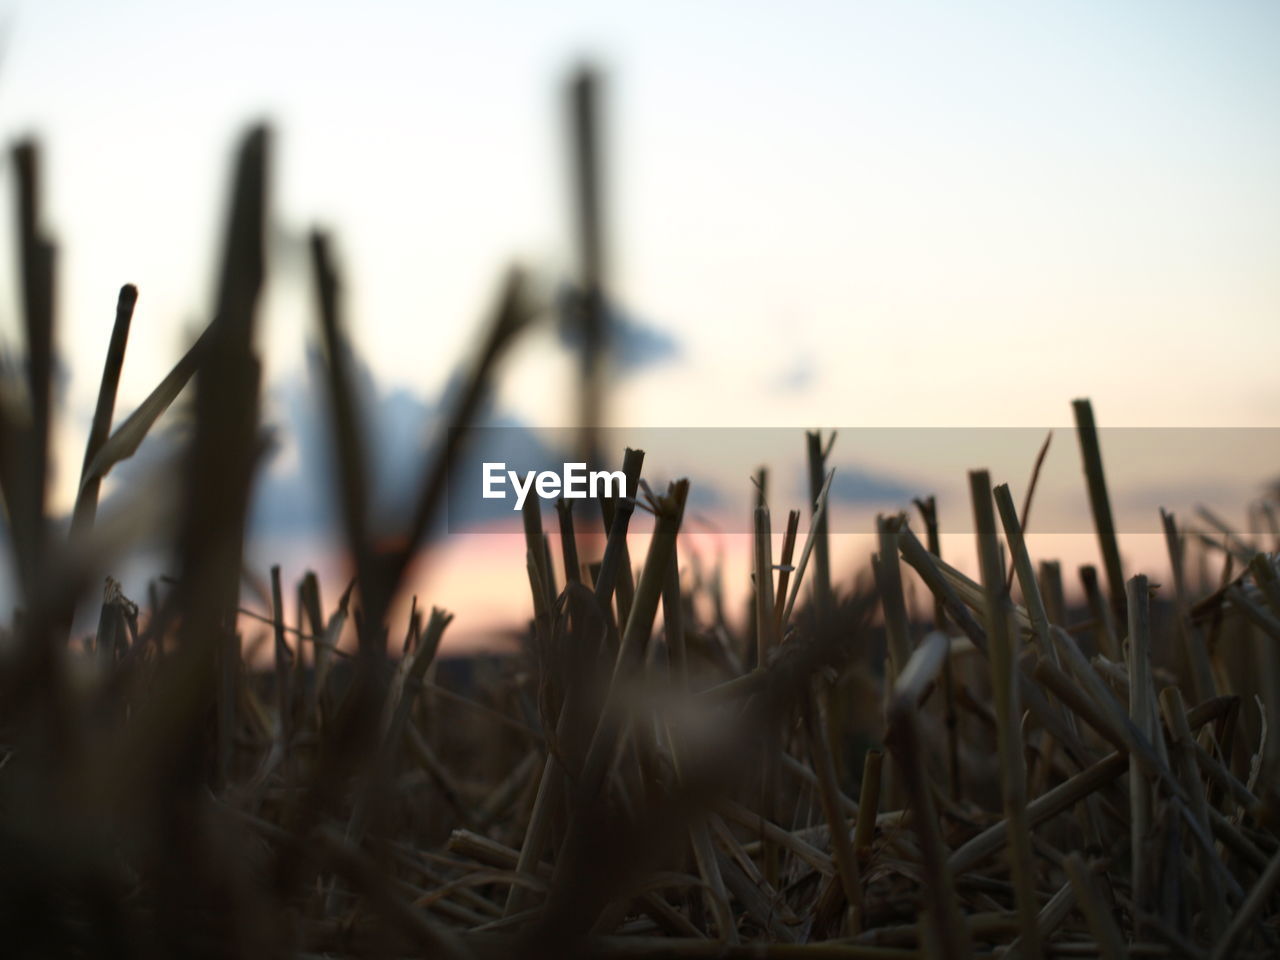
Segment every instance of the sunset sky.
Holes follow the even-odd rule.
[[[267,118],[276,131],[274,258],[262,333],[273,417],[305,404],[313,314],[302,243],[312,225],[331,227],[337,239],[358,347],[381,397],[405,415],[429,414],[471,342],[504,265],[518,259],[551,284],[572,270],[561,95],[565,78],[584,59],[605,71],[612,293],[657,351],[623,375],[610,414],[619,426],[1067,426],[1072,397],[1089,396],[1107,426],[1280,427],[1280,175],[1280,6],[1263,2],[910,3],[183,3],[0,2],[0,130],[6,142],[35,132],[45,149],[48,226],[60,243],[60,349],[68,372],[57,496],[68,501],[121,282],[141,288],[119,408],[134,406],[163,375],[208,311],[231,148],[250,120]],[[572,425],[572,360],[549,332],[521,347],[508,366],[496,409],[531,425]],[[0,232],[0,331],[18,343],[10,231]],[[1192,480],[1240,479],[1230,462],[1198,463]],[[10,223],[10,167],[4,164],[0,206]],[[1074,438],[1064,433],[1054,451],[1074,457]],[[281,470],[309,455],[285,449]]]

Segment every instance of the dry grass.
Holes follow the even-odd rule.
[[[443,498],[449,459],[490,389],[503,354],[535,320],[523,279],[513,271],[504,283],[442,440],[445,457],[423,464],[417,501],[390,549],[369,530],[368,474],[335,265],[322,234],[312,244],[337,484],[355,583],[328,607],[314,574],[290,595],[272,570],[270,613],[257,625],[240,611],[242,549],[251,480],[262,448],[253,342],[263,277],[269,135],[254,130],[237,158],[214,320],[156,393],[110,431],[136,291],[124,288],[68,538],[48,517],[44,498],[53,356],[53,245],[41,232],[36,151],[17,148],[26,380],[0,402],[0,478],[22,604],[0,657],[0,952],[9,957],[1275,957],[1280,949],[1280,803],[1275,749],[1254,695],[1269,688],[1280,636],[1277,558],[1258,543],[1165,520],[1174,583],[1157,588],[1143,574],[1124,580],[1092,409],[1075,404],[1106,588],[1084,568],[1085,611],[1069,609],[1059,566],[1033,561],[1008,487],[970,475],[982,582],[944,563],[932,498],[919,500],[927,547],[903,515],[877,521],[876,590],[851,587],[854,572],[832,569],[825,510],[832,438],[808,434],[809,530],[789,511],[780,563],[774,564],[766,476],[757,479],[752,616],[744,629],[717,612],[719,597],[681,566],[680,533],[688,483],[654,493],[640,484],[643,452],[626,450],[627,496],[588,506],[607,535],[601,558],[592,554],[596,520],[558,504],[558,534],[546,535],[536,497],[525,511],[531,618],[522,655],[476,666],[477,676],[451,690],[435,660],[451,616],[437,609],[388,622]],[[573,84],[585,337],[584,448],[592,450],[605,384],[595,84],[587,74]],[[122,494],[126,507],[99,517],[100,479],[134,451],[160,414],[194,380],[194,435],[181,465],[159,483]],[[170,538],[176,577],[141,610],[109,583],[94,636],[67,640],[72,613],[145,522]],[[245,662],[240,629],[269,629],[275,663],[268,672]],[[637,508],[657,516],[646,556],[634,569],[629,525]],[[1221,576],[1191,576],[1186,551],[1221,565]],[[918,579],[933,601],[913,617],[905,588]],[[353,654],[338,646],[348,628],[358,637]]]

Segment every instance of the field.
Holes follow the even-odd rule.
[[[640,483],[645,453],[593,449],[608,404],[592,79],[585,74],[572,89],[580,221],[581,429],[591,463],[627,474],[627,495],[543,510],[537,496],[524,501],[529,615],[518,656],[437,663],[451,614],[414,605],[406,623],[389,619],[444,501],[452,447],[473,423],[511,344],[543,320],[528,278],[516,269],[503,279],[467,375],[400,530],[373,530],[340,278],[325,234],[313,235],[311,253],[341,520],[355,579],[339,598],[325,597],[314,575],[289,584],[273,569],[265,623],[241,612],[245,512],[263,448],[254,329],[264,280],[270,133],[252,130],[238,153],[216,301],[207,330],[146,402],[117,423],[114,402],[137,291],[124,287],[72,518],[59,524],[46,503],[54,360],[54,250],[40,219],[39,153],[31,143],[15,149],[26,364],[0,399],[0,481],[21,602],[0,658],[0,954],[13,957],[739,957],[743,958],[1274,957],[1280,949],[1280,815],[1273,719],[1280,680],[1280,590],[1273,502],[1257,506],[1272,532],[1252,539],[1164,518],[1172,575],[1163,583],[1123,568],[1091,404],[1073,407],[1101,563],[1080,571],[1083,603],[1071,603],[1074,579],[1050,559],[1029,556],[1023,534],[1035,488],[1020,505],[981,468],[969,474],[981,578],[969,579],[939,556],[935,508],[924,489],[915,515],[882,515],[870,569],[833,570],[826,519],[830,436],[808,433],[809,501],[788,512],[777,557],[766,475],[757,477],[751,616],[726,616],[712,579],[692,576],[680,550],[687,481],[656,491]],[[188,389],[194,430],[183,458],[99,512],[99,485]],[[100,578],[144,527],[169,537],[174,571],[140,605]],[[638,510],[656,518],[644,557],[630,556],[630,523]],[[243,638],[268,631],[272,668],[244,657]],[[74,634],[73,616],[87,602],[101,610],[92,636]],[[913,581],[930,603],[913,612],[906,598]]]

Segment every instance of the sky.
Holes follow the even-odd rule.
[[[382,393],[433,408],[474,338],[506,264],[519,260],[551,285],[573,272],[562,93],[574,65],[592,61],[604,71],[611,297],[639,328],[668,347],[621,381],[610,412],[613,424],[656,427],[1069,426],[1071,398],[1089,395],[1105,426],[1280,427],[1280,322],[1280,7],[1265,2],[877,3],[393,3],[0,1],[0,138],[37,134],[45,152],[46,224],[59,242],[60,351],[68,373],[59,450],[72,466],[88,425],[119,284],[134,281],[141,290],[119,403],[127,411],[157,383],[207,315],[232,148],[249,123],[266,118],[275,130],[273,262],[261,334],[274,412],[281,416],[306,375],[315,322],[303,252],[305,233],[318,224],[334,232],[358,349]],[[521,346],[506,367],[497,407],[529,424],[571,426],[573,359],[550,333]],[[16,342],[12,245],[0,229],[0,333]],[[0,163],[0,223],[12,222],[10,167]],[[69,500],[76,471],[60,470],[54,497]]]

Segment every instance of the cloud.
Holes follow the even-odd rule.
[[[774,378],[770,385],[775,392],[791,394],[803,392],[811,387],[817,378],[817,368],[814,356],[807,354],[796,356],[791,363]]]
[[[305,370],[269,384],[263,398],[263,421],[272,441],[257,474],[249,514],[250,537],[340,541],[343,532],[330,425],[326,376],[320,352],[309,350]],[[359,440],[363,448],[370,507],[370,528],[375,535],[400,533],[406,526],[424,478],[424,470],[438,462],[441,432],[465,382],[462,371],[449,378],[438,392],[427,397],[404,387],[381,385],[366,364],[352,355],[351,367],[360,420]],[[539,431],[513,413],[498,406],[492,395],[482,399],[476,422],[453,466],[445,502],[427,535],[434,540],[449,533],[485,529],[520,530],[520,517],[510,500],[484,499],[481,480],[484,462],[500,462],[515,471],[559,469],[561,464],[577,460],[574,430]],[[111,473],[116,486],[124,486],[178,455],[190,435],[189,398],[179,401],[133,457]],[[676,349],[663,335],[628,326],[628,342],[633,364]],[[699,483],[691,505],[706,511],[722,504],[721,493]],[[578,515],[596,521],[598,510],[579,504]],[[554,528],[553,507],[544,503],[545,523]]]
[[[884,475],[872,473],[852,465],[837,465],[829,494],[834,501],[859,504],[898,503],[910,500],[914,494],[913,489],[895,478]]]
[[[1261,485],[1246,479],[1225,480],[1219,477],[1201,477],[1130,485],[1110,484],[1114,489],[1111,496],[1117,507],[1155,513],[1159,508],[1180,509],[1204,503],[1222,503],[1243,504],[1256,499],[1263,489]]]
[[[649,367],[678,359],[682,352],[678,341],[668,333],[637,318],[615,303],[606,300],[604,308],[606,335],[612,362],[619,372],[627,374]],[[582,349],[583,335],[580,314],[576,308],[577,292],[569,285],[562,285],[556,297],[560,321],[558,325],[559,338],[562,345],[573,352]]]
[[[318,353],[311,352],[307,375],[288,378],[269,391],[268,412],[280,444],[259,475],[251,511],[251,528],[255,533],[336,535],[341,532],[324,370]],[[367,467],[371,526],[374,532],[403,530],[423,480],[424,470],[437,462],[433,451],[462,383],[461,374],[452,377],[435,398],[422,397],[403,387],[380,388],[368,367],[357,360],[352,367],[363,429],[359,431]],[[482,459],[542,465],[556,461],[558,454],[548,449],[524,421],[497,409],[489,397],[480,406],[477,427],[469,433],[467,448],[455,464],[445,507],[431,531],[432,536],[508,517],[511,508],[480,497],[480,484],[458,482],[472,470],[478,478]]]
[[[1174,513],[1180,526],[1187,524],[1197,528],[1206,528],[1199,510],[1206,507],[1238,535],[1265,533],[1269,529],[1258,512],[1246,506],[1256,503],[1266,490],[1266,485],[1244,478],[1201,477],[1140,484],[1112,484],[1112,501],[1117,529],[1121,532],[1138,533],[1160,533],[1163,529],[1159,516],[1162,509]]]

